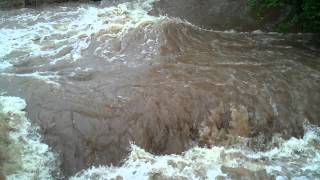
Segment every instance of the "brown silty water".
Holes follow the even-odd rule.
[[[13,42],[23,37],[31,40],[21,46],[13,45],[15,51],[9,51],[2,57],[2,61],[9,61],[13,66],[0,71],[0,90],[8,95],[23,97],[27,101],[28,117],[41,126],[45,142],[59,154],[62,163],[61,167],[65,175],[71,175],[92,165],[107,164],[118,164],[127,156],[129,142],[133,142],[148,151],[158,154],[181,153],[196,143],[203,146],[218,145],[230,146],[239,142],[239,136],[249,138],[248,146],[252,148],[263,148],[273,135],[279,133],[285,138],[302,136],[303,132],[302,127],[304,120],[319,125],[320,89],[320,79],[319,50],[308,45],[305,34],[251,33],[224,32],[204,30],[178,19],[163,17],[155,17],[147,15],[148,8],[138,3],[129,3],[104,9],[91,5],[66,4],[35,10],[27,9],[1,12],[2,19],[0,26],[3,30],[14,29],[30,31],[15,39],[9,39]],[[74,22],[86,21],[84,14],[95,17],[98,21],[84,22],[88,26],[68,26]],[[39,47],[42,54],[33,54],[34,46]],[[130,12],[139,12],[143,15],[137,15]],[[128,22],[133,26],[125,27]],[[67,15],[70,21],[64,20]],[[102,26],[94,26],[99,22]],[[50,27],[41,25],[48,23]]]

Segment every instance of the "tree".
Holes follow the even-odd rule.
[[[285,22],[282,23],[277,30],[285,32],[292,31],[292,29],[296,29],[302,32],[307,32],[320,33],[320,0],[249,0],[250,6],[255,9],[256,15],[263,19],[265,13],[272,9],[276,9],[285,8],[289,7],[290,10],[289,15]]]

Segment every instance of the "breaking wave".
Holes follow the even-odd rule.
[[[233,179],[240,176],[243,178],[256,179],[315,179],[320,177],[320,128],[306,122],[304,125],[304,137],[300,139],[294,138],[287,140],[274,136],[272,143],[271,141],[272,148],[266,151],[256,151],[243,147],[238,146],[226,148],[221,146],[203,147],[195,147],[191,148],[180,155],[154,155],[131,143],[131,153],[120,167],[108,166],[94,167],[81,171],[69,179],[73,180],[98,179],[211,179]],[[0,117],[1,123],[0,140],[0,156],[1,160],[0,167],[1,176],[11,179],[61,179],[58,168],[58,161],[56,155],[52,153],[47,145],[41,142],[41,137],[38,131],[38,126],[32,125],[25,115],[24,110],[26,106],[25,101],[17,97],[0,96]]]
[[[320,177],[320,128],[306,123],[304,137],[300,139],[294,138],[287,140],[275,137],[273,141],[274,147],[267,151],[253,151],[248,149],[236,147],[232,148],[228,148],[215,146],[208,148],[195,147],[188,150],[180,155],[169,155],[159,156],[149,153],[137,146],[132,144],[130,155],[121,167],[104,166],[98,167],[93,167],[87,170],[80,172],[72,178],[72,180],[97,179],[216,179],[235,179],[240,176],[243,179],[315,179]]]
[[[59,73],[51,72],[48,67],[61,63],[71,63],[84,58],[87,50],[95,48],[93,54],[104,59],[109,62],[121,59],[124,55],[120,52],[114,54],[114,41],[119,41],[131,30],[162,18],[151,16],[147,13],[152,7],[153,0],[147,1],[137,1],[121,3],[116,6],[101,8],[90,5],[82,5],[67,7],[61,6],[50,8],[44,10],[30,9],[17,10],[13,15],[11,11],[0,11],[0,41],[0,71],[3,75],[34,78],[53,84],[59,79]],[[91,47],[94,42],[99,42],[100,47]],[[28,66],[20,70],[18,67]]]
[[[0,96],[0,179],[5,176],[7,180],[39,179],[59,179],[58,162],[55,154],[51,152],[49,146],[41,142],[41,136],[39,133],[39,128],[31,123],[26,117],[24,110],[26,108],[26,104],[23,99],[16,97]]]

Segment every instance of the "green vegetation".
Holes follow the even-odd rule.
[[[309,32],[320,33],[320,0],[248,0],[250,5],[258,17],[263,21],[268,11],[274,10],[278,10],[286,8],[290,9],[289,15],[283,23],[279,25],[278,30],[284,32],[294,31]]]

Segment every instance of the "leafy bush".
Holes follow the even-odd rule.
[[[263,21],[264,16],[268,10],[285,8],[289,7],[290,11],[289,16],[285,22],[284,22],[278,27],[280,31],[292,31],[292,28],[299,30],[297,31],[320,33],[320,0],[248,0],[250,5],[255,11],[257,16]]]

